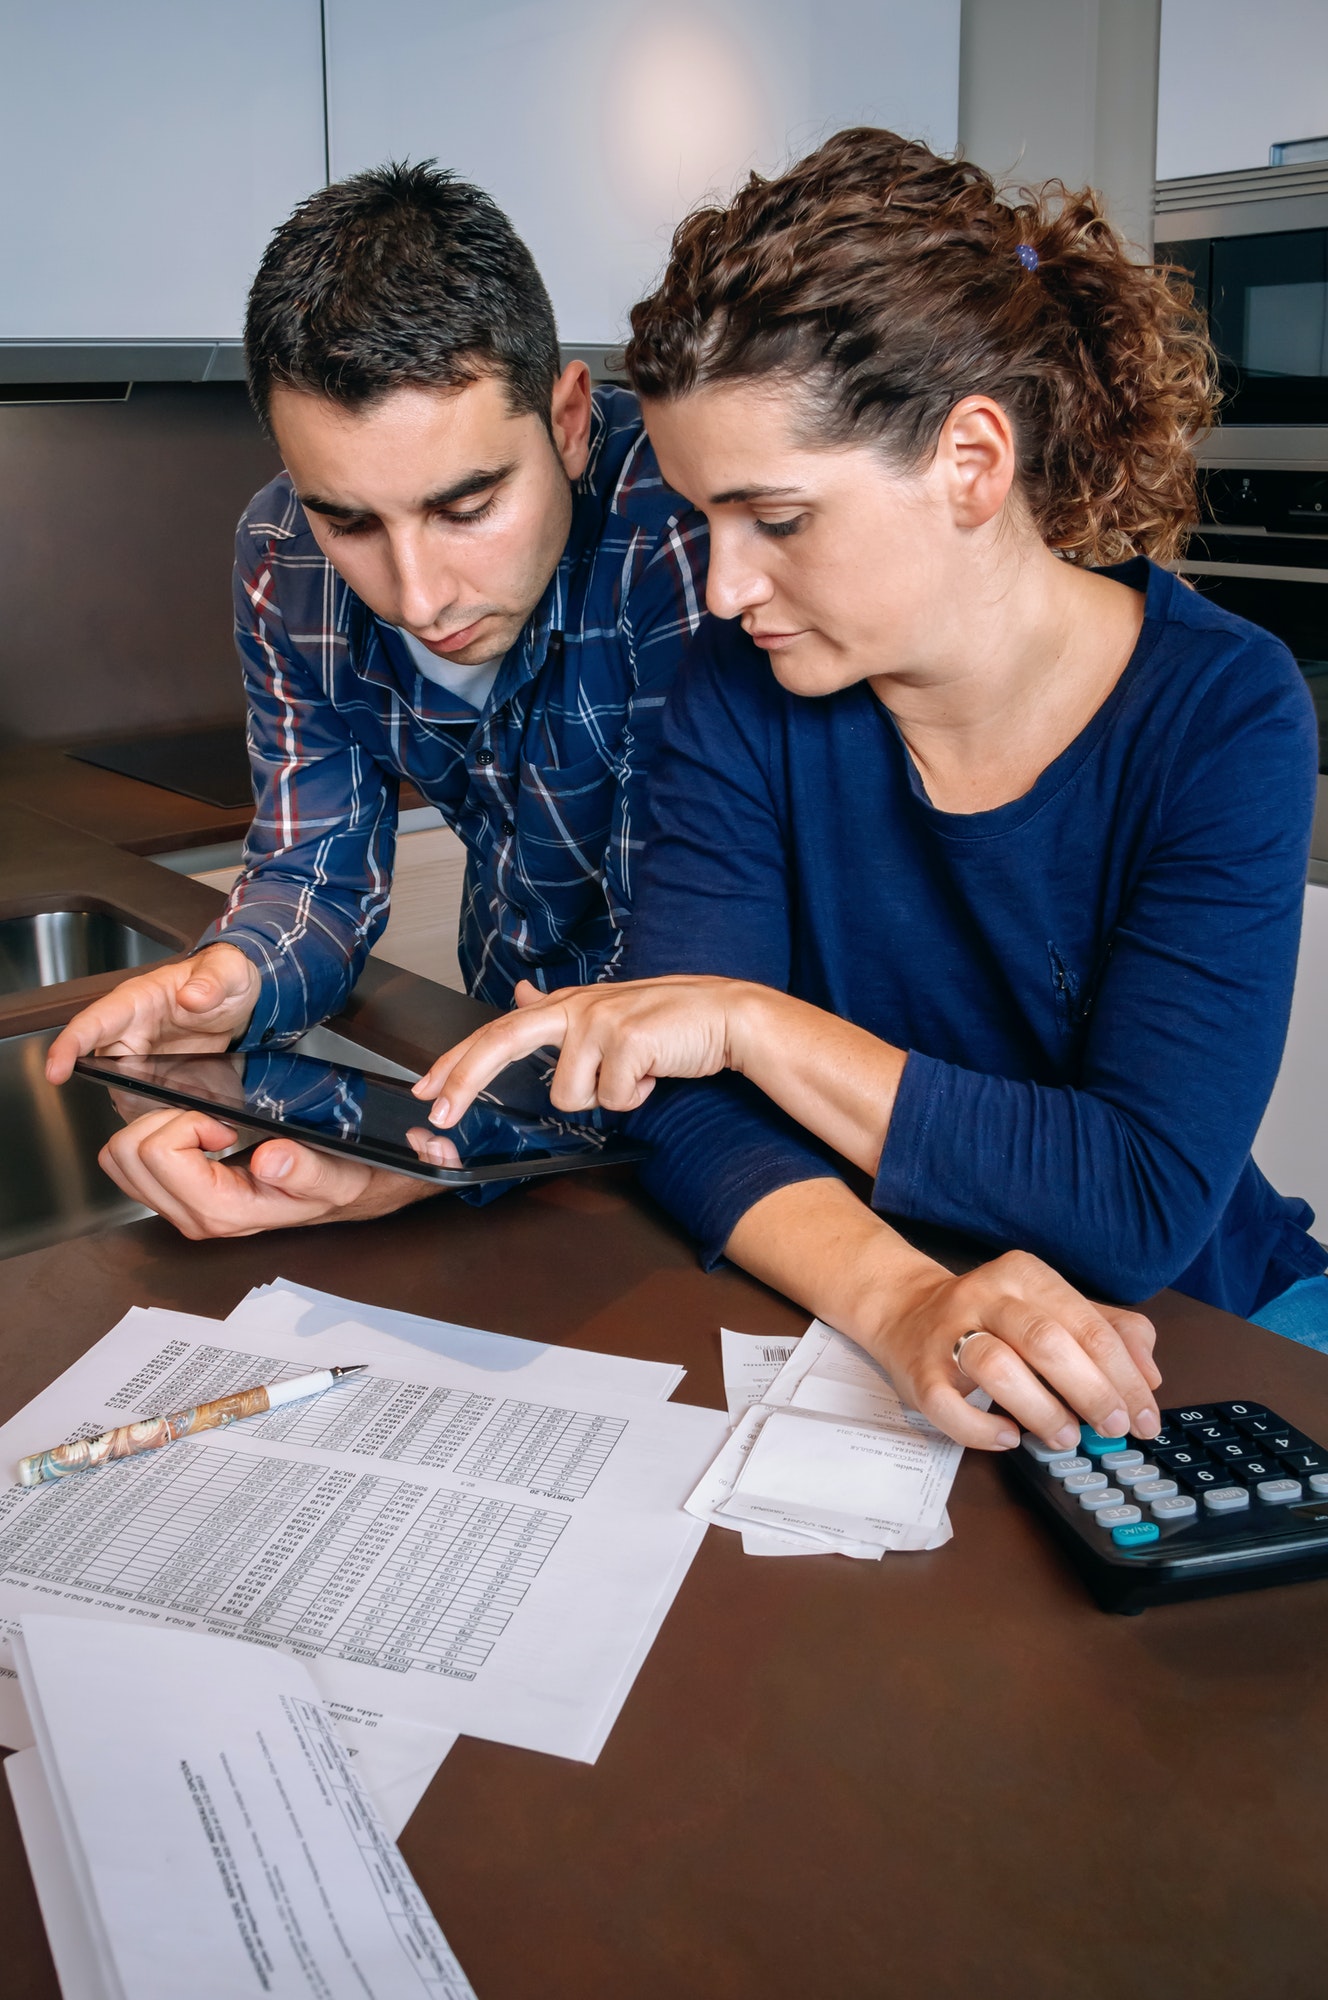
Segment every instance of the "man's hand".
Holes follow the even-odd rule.
[[[57,1085],[70,1078],[77,1058],[90,1054],[204,1053],[222,1050],[247,1026],[260,992],[260,975],[249,959],[234,945],[216,943],[183,962],[161,966],[125,981],[78,1014],[58,1035],[47,1054],[46,1077]]]
[[[161,1214],[188,1238],[198,1240],[248,1235],[267,1230],[378,1217],[440,1191],[434,1186],[352,1160],[327,1155],[283,1138],[264,1141],[241,1163],[209,1158],[209,1154],[235,1145],[237,1131],[209,1113],[159,1110],[140,1117],[112,1137],[100,1154],[100,1166],[127,1195]],[[440,1158],[439,1164],[455,1164],[455,1159]],[[424,1134],[416,1150],[425,1151]]]

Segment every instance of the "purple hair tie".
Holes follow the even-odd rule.
[[[1039,256],[1035,247],[1025,242],[1017,245],[1016,255],[1023,268],[1030,272],[1036,272],[1039,266]]]

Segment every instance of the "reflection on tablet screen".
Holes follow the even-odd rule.
[[[510,1066],[452,1128],[434,1129],[427,1122],[425,1105],[412,1096],[407,1084],[293,1052],[260,1051],[206,1055],[93,1058],[81,1067],[130,1089],[136,1083],[216,1108],[218,1114],[266,1126],[279,1124],[315,1140],[322,1135],[339,1149],[410,1155],[424,1164],[447,1170],[511,1164],[516,1174],[524,1163],[603,1149],[612,1134],[604,1113],[566,1114],[554,1110],[547,1095],[554,1061],[543,1052]]]

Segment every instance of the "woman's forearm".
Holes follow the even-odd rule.
[[[725,1247],[725,1255],[762,1281],[875,1352],[878,1334],[911,1286],[924,1282],[939,1268],[859,1200],[841,1180],[826,1178],[794,1183],[763,1197],[739,1219]]]
[[[729,1066],[745,1076],[802,1126],[867,1173],[876,1175],[907,1054],[828,1012],[768,987],[744,983],[734,994],[728,1038]]]

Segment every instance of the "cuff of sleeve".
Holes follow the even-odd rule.
[[[709,1271],[722,1259],[728,1240],[740,1218],[762,1198],[782,1187],[817,1178],[838,1178],[828,1153],[745,1081],[727,1076],[702,1082],[659,1086],[645,1105],[626,1122],[629,1135],[650,1145],[650,1155],[638,1171],[642,1186],[699,1240],[703,1266]]]
[[[873,1208],[906,1219],[923,1219],[918,1208],[918,1189],[924,1177],[924,1165],[930,1134],[944,1110],[947,1064],[910,1051],[901,1078],[870,1202]]]
[[[282,1046],[306,1031],[320,1017],[310,1012],[310,996],[302,976],[292,976],[290,958],[279,961],[269,942],[262,935],[233,926],[222,929],[220,919],[205,932],[194,947],[192,956],[218,942],[233,946],[249,959],[260,975],[260,991],[246,1029],[230,1046],[241,1053]]]

